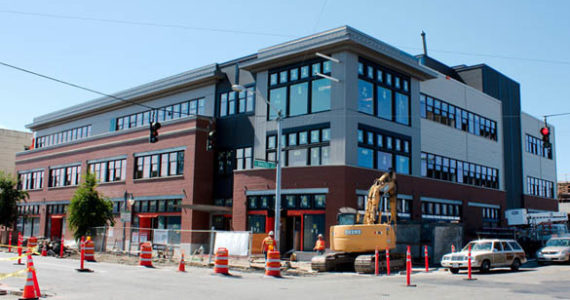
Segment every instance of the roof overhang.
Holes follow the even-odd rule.
[[[421,65],[416,57],[348,26],[344,26],[338,28],[277,45],[259,50],[257,58],[244,63],[240,64],[240,68],[255,72],[264,70],[283,65],[299,59],[299,56],[310,57],[315,57],[315,52],[322,52],[327,53],[331,51],[336,52],[346,50],[354,52],[373,60],[381,61],[394,67],[420,80],[424,80],[437,78],[437,73],[425,66]]]
[[[181,207],[184,208],[200,211],[211,213],[220,213],[231,214],[232,212],[232,208],[230,207],[212,205],[202,204],[182,204]]]
[[[140,103],[148,101],[160,96],[167,95],[171,93],[213,83],[224,77],[224,73],[220,72],[217,64],[213,64],[152,82],[136,87],[113,94],[112,97],[101,97],[61,110],[34,118],[33,123],[26,125],[26,127],[34,131],[63,122],[68,122],[78,118],[85,118],[86,116],[93,115],[131,105],[134,103]],[[128,100],[128,102],[116,99],[116,98]]]

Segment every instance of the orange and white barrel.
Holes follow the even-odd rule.
[[[94,257],[95,247],[94,242],[92,241],[90,237],[88,237],[87,240],[84,245],[84,258],[86,261],[95,262],[95,255]]]
[[[229,267],[228,263],[229,261],[228,250],[225,248],[218,248],[216,251],[215,261],[214,268],[214,273],[225,274],[229,274]]]
[[[152,267],[152,246],[150,242],[145,242],[141,244],[140,255],[139,265],[147,267]]]
[[[33,236],[28,239],[27,244],[28,251],[33,252],[34,252],[38,249],[36,249],[37,245],[37,238]]]
[[[266,266],[265,271],[265,275],[270,276],[280,277],[280,269],[281,265],[280,256],[280,252],[275,250],[269,250],[267,254]]]

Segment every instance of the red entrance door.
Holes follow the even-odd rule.
[[[51,216],[51,224],[50,239],[53,240],[57,240],[61,239],[62,233],[62,224],[63,216]]]

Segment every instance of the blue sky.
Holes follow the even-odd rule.
[[[486,63],[520,83],[523,110],[535,116],[555,113],[570,112],[570,98],[566,89],[570,78],[570,59],[567,54],[570,49],[570,1],[491,1],[487,0],[473,1],[337,1],[333,0],[295,1],[130,1],[0,1],[0,34],[2,41],[0,61],[18,66],[107,93],[111,93],[211,63],[226,61],[278,43],[346,24],[413,54],[421,53],[420,31],[427,33],[429,55],[449,65]],[[98,97],[93,94],[0,66],[0,127],[23,130],[35,117]],[[558,179],[564,180],[570,177],[570,158],[564,155],[570,144],[570,116],[550,119],[557,129]]]

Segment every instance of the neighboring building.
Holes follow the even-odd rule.
[[[16,170],[15,165],[16,157],[16,153],[21,152],[25,150],[31,145],[33,138],[33,133],[4,129],[0,129],[0,145],[2,145],[0,149],[0,171],[10,174],[14,175]]]
[[[415,57],[352,28],[345,26],[260,50],[255,54],[224,63],[207,66],[128,90],[114,95],[147,106],[143,107],[109,98],[102,98],[36,118],[29,126],[36,134],[37,149],[17,154],[17,168],[20,174],[32,173],[33,182],[23,187],[29,190],[31,201],[21,210],[30,212],[30,217],[19,223],[25,234],[61,236],[65,208],[85,170],[95,173],[102,180],[99,189],[115,202],[115,212],[122,210],[129,193],[134,197],[134,220],[126,226],[149,228],[248,230],[266,232],[273,229],[275,170],[255,167],[254,160],[275,161],[277,137],[276,112],[268,107],[266,100],[283,111],[283,148],[282,250],[296,249],[311,250],[318,232],[328,235],[328,228],[336,223],[337,209],[347,206],[363,210],[368,188],[381,173],[392,168],[398,173],[398,209],[401,222],[463,222],[468,238],[479,228],[502,226],[504,209],[520,207],[543,210],[557,210],[557,201],[551,183],[555,181],[555,151],[544,154],[539,142],[526,136],[537,137],[540,121],[520,112],[519,84],[485,65],[449,67],[425,55]],[[157,118],[162,124],[158,143],[148,144],[150,118]],[[197,246],[205,242],[203,234],[181,235],[181,242]],[[208,132],[216,128],[215,152],[206,151]],[[333,57],[337,62],[316,56],[317,51]],[[241,92],[232,91],[232,85],[244,86]]]
[[[570,182],[566,181],[567,182],[558,182],[558,191],[559,211],[566,212],[570,217]]]

